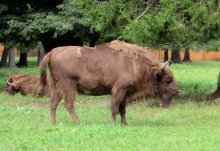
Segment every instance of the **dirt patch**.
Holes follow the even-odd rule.
[[[32,102],[31,107],[42,108],[48,108],[50,106],[49,103],[33,103]]]
[[[92,109],[102,107],[110,107],[110,102],[107,100],[105,100],[93,101],[92,100],[87,102],[82,102],[76,101],[75,104],[76,108],[79,107],[84,107]],[[31,103],[30,105],[31,107],[40,108],[48,108],[50,107],[50,103]],[[64,105],[63,100],[59,103],[59,106],[63,106]]]
[[[110,107],[110,103],[109,100],[102,100],[96,101],[98,100],[94,101],[90,100],[92,101],[84,102],[86,103],[81,102],[83,103],[79,102],[76,102],[76,105],[82,107],[87,107],[91,109],[93,109],[99,107]]]
[[[155,118],[155,114],[153,113],[148,112],[150,113],[140,112],[138,113],[135,114],[135,115],[142,118],[152,118],[150,119]]]

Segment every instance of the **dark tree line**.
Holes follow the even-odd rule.
[[[35,49],[41,50],[38,56],[42,56],[41,52],[43,49],[46,53],[55,47],[66,45],[85,45],[94,46],[97,42],[101,43],[110,41],[114,39],[119,39],[145,46],[152,47],[165,50],[164,60],[168,60],[168,55],[167,50],[172,50],[172,61],[178,63],[182,61],[179,55],[179,50],[185,49],[185,55],[183,61],[190,61],[189,49],[197,49],[202,48],[205,50],[219,50],[220,46],[220,23],[219,0],[208,0],[204,1],[198,0],[111,0],[83,0],[28,0],[1,0],[0,5],[0,42],[4,44],[6,49],[4,51],[1,60],[1,66],[5,66],[8,55],[12,48],[16,47],[20,52],[20,59],[16,66],[27,66],[27,51]]]
[[[71,45],[78,45],[82,46],[84,42],[88,42],[90,46],[94,46],[99,36],[98,32],[93,31],[83,24],[79,22],[80,16],[77,21],[74,15],[74,21],[70,20],[67,20],[68,16],[61,14],[61,9],[57,8],[64,2],[61,0],[42,0],[38,1],[34,0],[30,1],[26,0],[22,1],[3,0],[0,4],[0,8],[3,8],[1,13],[0,22],[1,29],[0,41],[5,45],[5,49],[2,56],[1,63],[1,67],[7,66],[11,66],[10,62],[12,55],[9,55],[9,63],[7,64],[8,49],[12,49],[13,47],[17,47],[20,51],[19,61],[17,64],[18,67],[23,67],[27,66],[27,51],[37,48],[42,49],[47,53],[53,48],[58,46]],[[42,57],[40,54],[37,56]]]

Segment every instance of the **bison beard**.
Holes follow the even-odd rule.
[[[40,66],[41,76],[41,84],[45,87],[47,83],[46,76],[47,63],[51,74],[51,90],[52,94],[51,99],[51,123],[55,123],[57,107],[63,95],[65,106],[74,122],[79,123],[79,120],[75,112],[74,107],[75,94],[77,91],[82,94],[91,95],[97,95],[112,94],[111,104],[112,116],[112,122],[114,125],[116,118],[116,114],[120,114],[122,124],[127,124],[125,116],[126,110],[125,108],[127,103],[146,95],[149,97],[161,97],[163,106],[168,106],[173,96],[179,92],[175,79],[172,72],[168,66],[169,62],[162,64],[157,60],[154,59],[150,53],[145,51],[144,48],[119,41],[113,41],[113,42],[94,47],[84,47],[74,46],[58,47],[54,49],[48,54],[43,59]]]

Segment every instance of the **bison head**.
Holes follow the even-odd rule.
[[[14,81],[11,77],[8,81],[7,79],[7,85],[6,83],[5,91],[10,94],[13,95],[19,91],[19,87],[15,84],[14,85]]]
[[[172,65],[171,64],[171,61],[168,61],[163,64],[162,63],[161,69],[157,72],[156,73],[156,77],[158,89],[159,95],[162,100],[162,105],[163,107],[167,107],[169,106],[171,101],[173,97],[173,96],[177,95],[180,91],[177,85],[177,83],[173,74],[171,70],[168,66]]]

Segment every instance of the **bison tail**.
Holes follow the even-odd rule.
[[[45,56],[44,57],[41,62],[40,65],[40,81],[42,86],[46,86],[47,84],[47,65],[49,61],[50,55],[50,53],[49,53]]]

